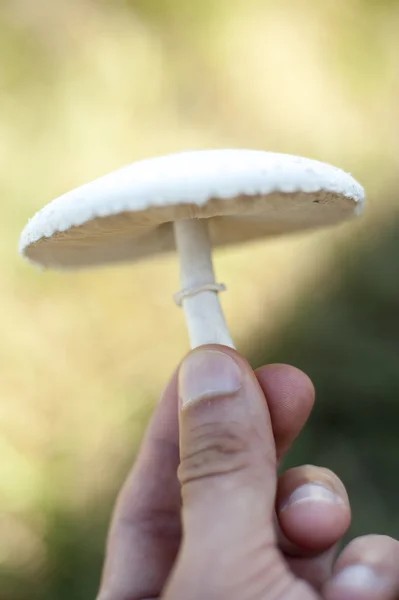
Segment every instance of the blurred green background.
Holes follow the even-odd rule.
[[[315,412],[289,463],[311,462],[333,467],[350,489],[355,515],[351,535],[367,532],[399,534],[398,429],[399,411],[399,205],[398,201],[399,121],[399,3],[395,0],[200,0],[2,0],[0,4],[0,186],[3,206],[0,245],[0,324],[2,336],[0,371],[0,600],[88,600],[96,596],[107,523],[116,493],[134,457],[158,394],[188,345],[183,318],[170,299],[179,286],[177,262],[173,256],[146,263],[78,274],[40,274],[24,263],[16,253],[18,234],[31,214],[57,195],[136,159],[190,148],[247,147],[299,154],[330,162],[352,172],[368,190],[368,211],[364,218],[336,229],[216,252],[217,272],[230,288],[222,300],[238,346],[256,365],[268,361],[289,362],[304,369],[315,381],[318,399]]]

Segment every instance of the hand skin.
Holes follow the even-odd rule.
[[[307,465],[290,470],[278,477],[279,464],[306,423],[314,404],[314,388],[307,376],[293,367],[272,364],[253,372],[246,360],[233,350],[219,346],[198,348],[188,355],[170,381],[154,415],[136,463],[119,496],[109,534],[106,559],[98,600],[308,600],[399,600],[399,542],[384,536],[365,536],[350,543],[336,559],[338,544],[350,526],[351,512],[345,487],[336,475],[327,469]]]

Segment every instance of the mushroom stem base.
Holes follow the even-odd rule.
[[[183,290],[194,289],[209,285],[214,287],[216,283],[212,260],[212,254],[206,219],[188,219],[174,222],[176,245],[180,258],[181,282]],[[203,345],[212,344],[219,344],[234,348],[234,344],[230,335],[216,290],[204,289],[193,295],[184,297],[182,303],[188,329],[191,347],[193,349]]]

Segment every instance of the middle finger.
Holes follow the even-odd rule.
[[[349,528],[351,517],[348,495],[342,482],[334,473],[324,468],[308,465],[289,470],[281,476],[278,485],[276,508],[280,545],[294,573],[319,588],[331,575],[337,544]]]

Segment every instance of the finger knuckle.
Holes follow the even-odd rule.
[[[189,448],[182,455],[178,473],[181,484],[186,485],[192,482],[207,478],[232,474],[246,470],[250,463],[250,452],[247,428],[239,423],[234,421],[226,423],[209,423],[200,425],[191,431]]]

